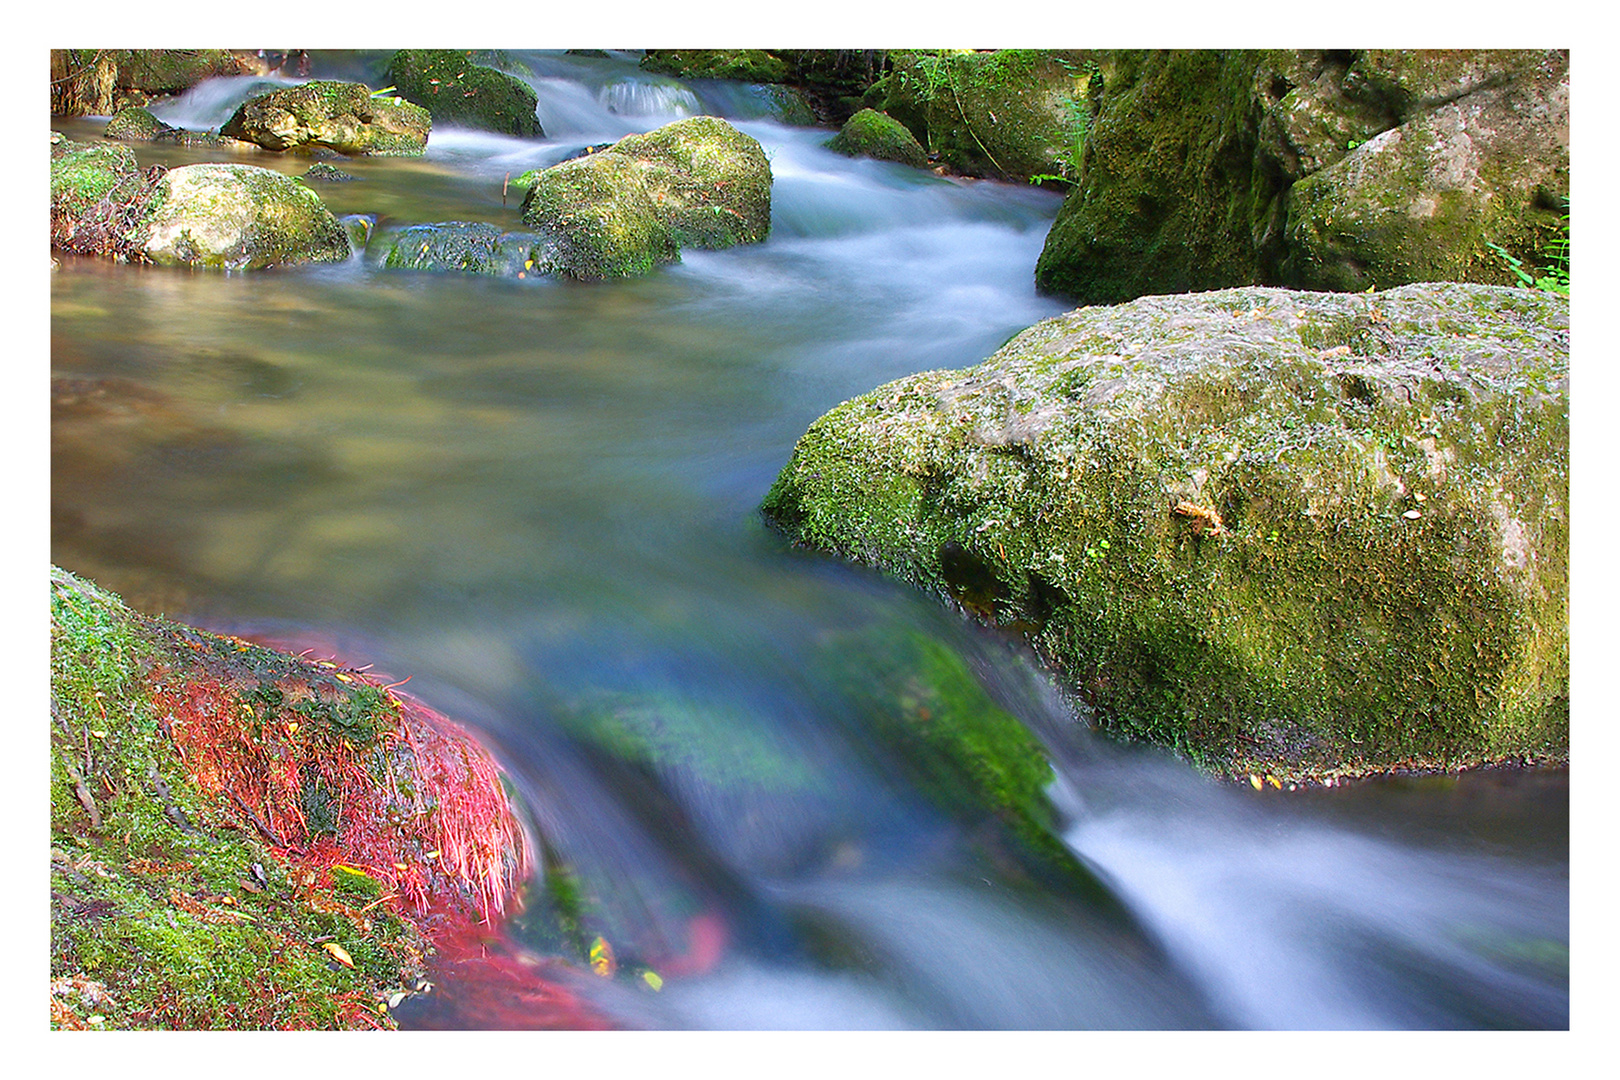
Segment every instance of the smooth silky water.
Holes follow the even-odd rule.
[[[758,519],[757,505],[807,425],[835,403],[909,372],[976,363],[1022,328],[1065,307],[1033,291],[1033,267],[1059,199],[1029,187],[961,181],[824,151],[827,132],[777,124],[747,88],[647,77],[628,59],[513,53],[539,94],[544,140],[435,129],[424,158],[339,161],[360,182],[317,186],[334,213],[371,216],[377,230],[458,219],[522,228],[507,176],[690,114],[718,112],[761,141],[773,161],[773,233],[762,246],[696,252],[644,279],[596,285],[383,271],[362,255],[343,265],[230,275],[123,266],[67,257],[52,277],[52,559],[154,611],[370,662],[481,732],[501,756],[553,861],[571,865],[620,953],[664,958],[663,991],[583,979],[596,1004],[626,1026],[710,1028],[1566,1027],[1568,1023],[1568,774],[1482,774],[1293,793],[1222,787],[1159,753],[1106,744],[1022,652],[907,588],[787,546]],[[1036,886],[989,855],[980,829],[944,814],[862,725],[862,702],[906,690],[890,642],[961,656],[989,694],[1044,741],[1058,766],[1051,790],[1065,841],[1117,898],[1118,908]],[[173,124],[212,128],[265,79],[215,79],[153,111]],[[659,751],[634,766],[607,752],[625,722]],[[316,56],[315,75],[367,79],[372,56]],[[143,164],[230,159],[230,154],[135,144]],[[310,160],[255,153],[239,159],[300,174]],[[71,137],[94,137],[100,121],[59,122]]]

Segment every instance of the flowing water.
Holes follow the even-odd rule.
[[[52,278],[52,559],[151,608],[218,628],[308,642],[412,680],[409,690],[481,731],[509,768],[554,877],[535,882],[534,916],[515,931],[539,952],[558,947],[548,905],[564,878],[584,900],[589,932],[665,975],[660,993],[627,979],[582,981],[596,1005],[624,1026],[702,1028],[1339,1028],[1568,1026],[1568,774],[1481,774],[1294,792],[1221,787],[1164,755],[1103,742],[1019,649],[875,574],[788,549],[756,516],[759,502],[807,424],[839,401],[909,372],[976,363],[1018,330],[1064,308],[1033,291],[1033,267],[1058,199],[1033,188],[957,180],[824,151],[825,131],[781,125],[749,88],[647,77],[627,55],[510,54],[538,93],[542,140],[435,129],[424,158],[342,161],[360,181],[318,187],[333,212],[368,216],[379,230],[453,219],[522,228],[505,177],[690,114],[724,114],[767,147],[774,175],[772,236],[761,246],[696,252],[644,279],[596,285],[382,271],[362,255],[343,265],[231,275],[139,268],[66,257]],[[1063,841],[1103,886],[1098,896],[1020,870],[991,822],[954,813],[869,721],[943,672],[959,671],[1044,741],[1057,767],[1050,790]],[[215,79],[153,111],[187,128],[217,127],[263,79]],[[315,74],[372,80],[376,56],[317,55]],[[137,145],[143,164],[229,159],[217,152]],[[241,159],[299,174],[310,162],[256,153]],[[89,119],[57,123],[76,139],[100,132]]]

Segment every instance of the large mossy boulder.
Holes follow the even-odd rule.
[[[826,144],[827,148],[847,156],[856,157],[861,156],[899,163],[920,168],[927,165],[926,152],[906,127],[887,115],[872,109],[862,109],[853,115],[834,138]]]
[[[1554,50],[1173,50],[1088,53],[1097,74],[1076,181],[1048,236],[1035,273],[1040,289],[1089,303],[1114,303],[1144,295],[1258,284],[1357,290],[1430,279],[1510,284],[1516,280],[1508,261],[1491,245],[1532,266],[1545,267],[1563,228],[1568,192],[1568,53]]]
[[[1090,84],[1082,53],[1008,48],[993,51],[937,50],[890,53],[893,69],[865,93],[865,105],[894,117],[910,130],[918,142],[956,172],[1020,181],[1060,171],[1059,157],[1071,143]]]
[[[383,79],[396,88],[400,96],[428,110],[435,122],[485,130],[521,137],[536,137],[544,134],[536,114],[537,96],[533,88],[515,77],[489,67],[473,64],[466,52],[454,50],[402,50],[393,55]]]
[[[318,80],[252,97],[241,105],[221,129],[222,135],[251,142],[267,149],[279,151],[325,148],[347,155],[418,155],[424,151],[432,122],[429,111],[399,97],[375,94],[363,84],[336,81]]]
[[[586,280],[597,280],[646,273],[660,263],[677,259],[681,247],[720,248],[763,241],[769,233],[771,178],[769,162],[758,142],[717,117],[701,116],[678,121],[644,134],[630,135],[608,148],[520,178],[529,185],[522,207],[523,222],[541,237],[534,259],[542,271]]]
[[[1093,708],[1103,731],[1175,747],[1212,771],[1306,777],[1568,755],[1568,300],[1544,292],[1465,284],[1417,284],[1377,294],[1321,294],[1257,287],[1080,309],[1032,327],[976,368],[912,375],[839,406],[811,426],[768,495],[763,510],[794,541],[883,569],[1028,636]]]
[[[302,263],[343,261],[352,254],[345,230],[315,193],[292,177],[255,166],[215,163],[187,166],[168,171],[159,180],[151,202],[132,229],[133,246],[143,259],[159,264],[222,269],[253,269]]]

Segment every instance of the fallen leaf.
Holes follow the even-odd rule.
[[[327,942],[322,946],[335,960],[347,967],[354,968],[355,964],[350,956],[342,946],[334,942]]]

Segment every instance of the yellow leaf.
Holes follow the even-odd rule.
[[[663,984],[662,978],[655,972],[649,969],[643,972],[641,977],[646,984],[655,991],[660,991]]]
[[[336,961],[351,969],[355,966],[351,957],[342,946],[334,942],[326,942],[323,947]]]
[[[593,972],[602,977],[610,977],[616,972],[616,963],[611,945],[603,938],[599,936],[593,941],[589,954],[590,964]]]
[[[1249,779],[1252,787],[1256,790],[1263,790],[1263,780],[1256,774],[1250,774]]]

